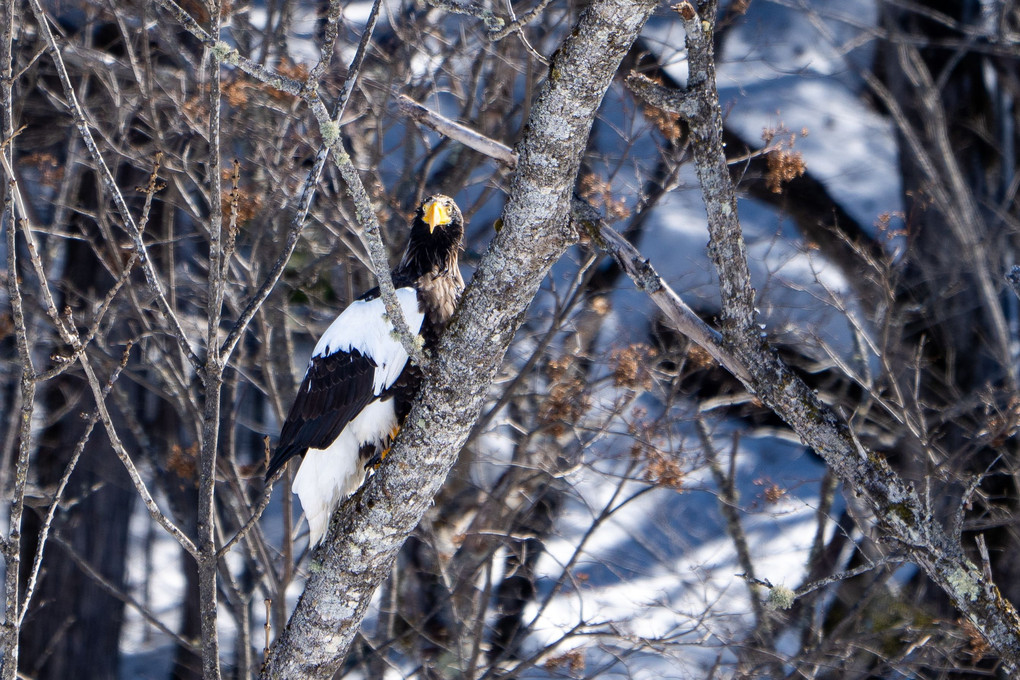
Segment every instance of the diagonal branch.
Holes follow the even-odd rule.
[[[343,88],[334,109],[332,119],[318,119],[325,143],[318,151],[315,162],[306,179],[298,205],[287,232],[284,247],[269,273],[238,319],[220,348],[221,361],[226,363],[249,324],[277,284],[296,246],[324,166],[330,152],[339,141],[339,124],[354,86],[358,78],[379,14],[381,0],[375,0],[358,49],[349,68]],[[399,310],[394,297],[390,302]],[[387,268],[383,275],[390,275]]]
[[[415,342],[415,336],[410,330],[396,297],[396,293],[390,272],[390,266],[385,246],[382,240],[380,226],[366,189],[350,156],[341,146],[341,152],[333,155],[333,161],[346,184],[348,193],[354,203],[357,220],[365,236],[370,262],[379,284],[380,294],[385,306],[387,316],[392,324],[404,349],[414,364],[425,367],[426,361],[421,346]]]
[[[818,397],[782,362],[759,331],[734,192],[723,149],[721,111],[716,87],[712,43],[713,20],[702,21],[688,1],[676,6],[684,21],[690,65],[689,89],[673,98],[647,96],[656,91],[639,82],[637,90],[651,104],[687,116],[695,141],[693,148],[708,218],[710,249],[718,274],[723,295],[723,337],[750,374],[746,386],[789,425],[813,448],[849,488],[866,499],[880,522],[879,530],[887,539],[896,542],[937,583],[999,653],[1009,672],[1020,670],[1020,615],[979,568],[967,559],[959,542],[949,536],[922,503],[912,486],[903,481],[880,454],[866,450],[852,434],[846,422],[819,401]],[[690,100],[698,102],[691,113]],[[640,76],[632,76],[630,82],[640,81]]]
[[[312,557],[316,562],[298,606],[263,670],[263,677],[328,678],[336,671],[353,641],[376,588],[389,573],[396,554],[432,502],[480,412],[488,387],[545,274],[576,238],[569,224],[570,200],[582,153],[598,108],[620,62],[656,4],[653,0],[593,0],[556,54],[549,78],[531,113],[527,131],[518,148],[519,162],[511,181],[501,229],[486,252],[453,321],[428,369],[425,385],[405,423],[386,465],[336,514],[326,541]]]
[[[746,382],[751,379],[751,375],[738,357],[725,343],[721,334],[704,322],[658,274],[650,262],[630,243],[601,219],[592,207],[575,198],[572,216],[591,238],[595,245],[610,254],[621,268],[632,280],[638,288],[647,294],[675,328],[703,348],[717,361],[735,376]]]
[[[396,99],[401,112],[408,117],[427,126],[442,135],[454,139],[464,145],[487,156],[497,160],[512,169],[517,164],[517,157],[513,150],[505,145],[435,112],[416,102],[408,96],[400,94]]]
[[[171,629],[158,618],[150,609],[113,583],[98,571],[69,543],[57,535],[54,539],[77,566],[103,590],[132,608],[151,625],[182,647],[198,655],[200,651],[196,643],[183,637]]]
[[[161,281],[148,254],[142,233],[134,219],[121,192],[94,139],[84,112],[78,100],[59,48],[49,25],[49,18],[38,0],[30,0],[30,5],[44,39],[49,49],[63,89],[65,98],[75,124],[98,171],[102,184],[112,197],[135,248],[142,256],[142,266],[148,286],[180,347],[196,370],[201,368],[201,361],[191,346],[180,322],[167,300]]]

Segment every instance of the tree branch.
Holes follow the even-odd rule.
[[[95,165],[103,186],[111,195],[135,248],[142,255],[142,266],[148,286],[180,347],[196,370],[200,369],[202,363],[193,349],[176,315],[168,302],[160,279],[154,268],[140,230],[131,213],[123,196],[92,135],[89,124],[79,103],[58,46],[49,25],[49,18],[38,0],[30,0],[29,4],[49,49],[61,83],[70,113]]]
[[[19,445],[15,468],[13,495],[11,501],[8,532],[1,545],[5,564],[5,617],[0,638],[4,644],[1,673],[4,680],[14,680],[17,670],[20,627],[19,596],[21,557],[21,533],[25,494],[29,468],[29,456],[32,446],[32,424],[35,405],[36,379],[28,339],[16,260],[16,239],[14,199],[15,183],[11,177],[0,223],[6,222],[7,242],[7,277],[20,366],[21,411],[19,421]],[[0,149],[0,154],[6,154],[8,150]]]
[[[752,377],[745,385],[794,429],[827,463],[848,487],[865,498],[880,521],[880,532],[889,540],[897,542],[983,634],[1012,673],[1020,669],[1020,617],[1012,605],[1001,596],[997,587],[966,557],[959,542],[950,538],[923,505],[913,488],[902,480],[880,454],[867,450],[853,437],[846,422],[834,414],[779,358],[759,329],[741,230],[736,211],[736,200],[723,149],[721,112],[716,88],[712,42],[712,14],[703,22],[689,2],[676,6],[684,21],[690,65],[688,91],[679,100],[683,105],[667,109],[688,117],[694,142],[693,148],[707,212],[711,254],[718,273],[723,297],[723,336]],[[669,105],[665,98],[656,98],[652,105]],[[693,96],[698,102],[692,116],[689,101]]]
[[[422,517],[453,464],[483,404],[487,389],[543,277],[575,238],[569,224],[570,198],[583,149],[597,110],[619,64],[655,5],[652,0],[594,0],[585,10],[573,32],[557,52],[548,80],[532,111],[526,133],[518,148],[520,162],[510,182],[509,199],[503,214],[503,226],[488,249],[429,368],[425,386],[407,419],[386,466],[336,514],[324,545],[313,556],[316,562],[301,600],[263,671],[263,677],[330,678],[347,652],[378,584],[387,576],[396,553]]]
[[[676,330],[688,337],[704,349],[718,362],[735,376],[746,382],[751,379],[750,374],[739,358],[725,343],[722,335],[705,322],[663,281],[649,261],[631,244],[601,219],[595,209],[575,197],[573,217],[588,234],[596,246],[609,253],[640,290],[644,291],[660,309]]]
[[[32,441],[32,425],[35,405],[36,373],[31,355],[17,264],[16,224],[17,220],[16,202],[17,183],[12,170],[14,125],[13,76],[13,34],[15,19],[15,3],[11,0],[4,0],[3,5],[6,17],[0,42],[0,154],[8,179],[4,182],[3,209],[0,213],[0,228],[5,228],[7,258],[6,281],[20,369],[20,412],[18,416],[18,431],[19,443],[14,472],[13,494],[10,500],[7,536],[0,536],[0,547],[5,565],[4,588],[4,621],[0,626],[0,676],[4,680],[14,680],[17,674],[20,635],[19,594],[21,575],[21,531]]]
[[[217,350],[225,287],[220,134],[221,69],[211,50],[206,49],[205,59],[209,73],[209,170],[207,178],[210,196],[209,217],[209,268],[206,315],[207,319],[206,359],[201,371],[205,387],[198,471],[198,505],[197,528],[199,595],[202,647],[203,680],[218,680],[221,676],[217,619],[218,602],[215,500],[217,455],[219,446],[223,373],[222,357]],[[211,30],[218,40],[220,33],[220,1],[212,0],[210,4]]]
[[[416,102],[408,96],[402,94],[397,96],[397,102],[401,112],[408,117],[434,130],[440,134],[455,140],[468,147],[500,162],[512,169],[517,164],[517,157],[511,148],[497,141],[483,135],[463,125],[441,115]]]

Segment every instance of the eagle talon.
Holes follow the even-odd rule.
[[[364,470],[372,470],[374,471],[378,469],[389,452],[391,448],[388,448],[383,451],[375,453],[364,465]]]
[[[388,439],[390,446],[388,446],[380,452],[378,451],[365,463],[364,468],[366,470],[377,470],[392,448],[392,443],[396,438],[400,430],[400,425],[398,424],[391,429]]]

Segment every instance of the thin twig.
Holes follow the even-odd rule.
[[[272,602],[270,598],[264,598],[265,612],[264,637],[263,664],[265,664],[268,659],[270,647]]]
[[[124,266],[121,274],[99,304],[91,324],[80,343],[79,347],[73,351],[71,355],[63,357],[63,361],[38,376],[40,381],[49,380],[67,371],[74,365],[80,353],[85,351],[92,342],[115,298],[122,288],[130,279],[131,274],[140,257],[138,250],[132,252]],[[139,228],[143,233],[148,222],[154,195],[164,187],[158,180],[158,172],[162,163],[163,153],[156,153],[154,166],[144,192],[146,196],[139,223]]]
[[[703,417],[698,416],[695,423],[697,434],[714,480],[719,490],[719,508],[726,521],[726,527],[736,550],[738,562],[746,575],[749,585],[755,580],[755,570],[747,540],[740,517],[739,502],[735,488],[735,479],[724,472],[707,426]],[[767,625],[764,608],[754,588],[749,590],[751,602],[759,628]],[[735,445],[732,456],[736,456]]]
[[[218,559],[224,557],[236,543],[246,536],[249,531],[256,525],[268,505],[271,498],[273,486],[272,484],[267,484],[259,503],[254,510],[251,516],[241,528],[219,550],[217,554]]]
[[[52,538],[68,555],[82,571],[105,591],[115,598],[123,602],[134,609],[147,621],[182,647],[190,651],[196,655],[200,655],[200,649],[196,642],[182,637],[160,621],[151,611],[129,594],[121,590],[92,567],[71,545],[58,535]]]
[[[148,286],[180,347],[196,370],[200,369],[202,363],[192,348],[180,322],[167,300],[160,278],[156,272],[139,229],[116,182],[93,137],[83,109],[79,103],[60,51],[49,25],[49,18],[38,0],[28,0],[44,39],[49,48],[64,94],[70,113],[96,167],[103,185],[112,197],[135,248],[142,255],[142,264]]]
[[[18,621],[19,628],[22,624],[35,589],[51,527],[65,489],[75,469],[94,428],[99,419],[98,411],[91,413],[85,423],[85,431],[78,441],[59,481],[49,508],[40,529],[32,567],[26,585]],[[129,341],[123,352],[121,361],[109,378],[104,388],[104,397],[108,396],[120,374],[127,364],[132,346]]]
[[[729,476],[724,472],[704,418],[699,416],[696,420],[696,428],[700,442],[714,480],[720,492],[718,506],[726,522],[726,528],[737,554],[737,560],[744,572],[755,620],[754,636],[762,649],[749,648],[742,652],[761,657],[755,661],[764,662],[770,668],[772,677],[782,677],[782,668],[775,658],[775,641],[769,613],[763,603],[756,585],[755,570],[746,534],[740,517],[739,500],[736,490],[735,467],[739,438],[739,433],[734,434]]]
[[[305,219],[310,208],[321,173],[330,152],[339,139],[339,122],[342,118],[349,96],[359,75],[378,17],[381,0],[375,0],[360,44],[348,72],[344,87],[334,109],[332,120],[325,126],[319,120],[324,142],[317,153],[316,160],[305,181],[296,211],[287,232],[283,249],[263,283],[249,302],[220,347],[221,360],[226,363],[249,324],[277,284],[297,244]]]
[[[198,549],[188,536],[161,511],[153,498],[118,434],[102,394],[102,387],[86,354],[80,354],[79,359],[93,393],[101,419],[113,449],[124,465],[137,491],[141,497],[151,517],[182,545],[188,553],[197,558]]]
[[[888,564],[894,564],[901,563],[903,560],[894,556],[887,556],[852,569],[837,573],[804,585],[796,589],[796,597],[799,598],[833,583],[850,579]]]
[[[506,0],[506,8],[511,21],[511,30],[517,33],[519,39],[529,53],[533,55],[538,61],[545,65],[549,65],[550,61],[531,44],[522,28],[527,23],[533,18],[537,16],[549,4],[550,0],[544,0],[529,12],[529,18],[519,22],[513,10],[513,0]],[[504,28],[497,31],[490,30],[489,35],[491,39],[495,39],[494,36],[502,33],[508,29]]]
[[[371,43],[381,7],[381,0],[374,0],[369,16],[361,36],[357,50],[349,68],[336,103],[334,107],[333,120],[338,127],[355,86],[359,78],[364,61]]]

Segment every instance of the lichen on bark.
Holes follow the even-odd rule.
[[[657,3],[652,1],[594,0],[582,14],[576,27],[557,52],[553,66],[563,77],[547,81],[535,104],[524,136],[517,149],[519,160],[511,180],[500,231],[489,246],[427,373],[426,381],[385,466],[337,514],[321,549],[315,555],[323,567],[311,575],[295,612],[264,667],[262,677],[329,678],[339,666],[355,636],[373,593],[388,572],[399,548],[422,517],[453,464],[480,411],[486,391],[525,312],[549,268],[577,238],[569,219],[571,197],[580,161],[597,109],[623,58]],[[353,615],[334,605],[336,592],[355,604]]]

